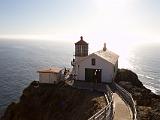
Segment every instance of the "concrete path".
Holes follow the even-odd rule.
[[[133,120],[130,118],[132,118],[130,113],[131,113],[130,109],[128,107],[122,99],[117,93],[113,93],[113,101],[114,99],[115,109],[114,120]]]

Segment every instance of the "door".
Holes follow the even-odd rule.
[[[94,79],[96,80],[93,80],[97,83],[101,83],[101,69],[95,69],[94,73],[95,75]]]
[[[85,80],[88,82],[93,82],[94,78],[94,70],[89,68],[85,68]]]
[[[101,69],[97,69],[85,68],[85,80],[88,82],[100,83],[101,81],[101,75],[102,71],[101,73],[102,70]]]

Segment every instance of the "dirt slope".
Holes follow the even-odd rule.
[[[73,88],[70,86],[63,84],[65,83],[59,83],[58,85],[40,84],[39,88],[34,88],[35,82],[33,82],[24,90],[19,102],[20,103],[14,103],[10,104],[5,112],[4,116],[0,119],[3,120],[85,120],[87,119],[106,105],[104,97],[102,93],[85,90],[81,90]]]

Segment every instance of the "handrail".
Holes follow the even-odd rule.
[[[93,116],[88,119],[89,120],[101,120],[99,119],[104,120],[104,119],[107,120],[112,120],[113,118],[113,106],[112,93],[109,87],[107,86],[109,85],[104,86],[106,87],[106,91],[104,93],[105,98],[108,103],[108,105],[107,105],[99,111],[93,115]]]
[[[87,120],[95,120],[99,117],[104,117],[100,115],[102,115],[102,114],[106,112],[106,111],[109,107],[110,106],[106,106],[103,108],[92,116],[93,117],[91,117]]]
[[[136,108],[136,104],[133,99],[131,94],[123,88],[117,84],[115,82],[114,84],[115,86],[118,91],[119,94],[126,103],[127,101],[127,103],[130,107],[133,114],[133,120],[137,120],[137,113]]]

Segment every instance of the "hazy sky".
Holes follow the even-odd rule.
[[[37,38],[46,39],[44,38],[51,39],[73,40],[78,40],[81,34],[87,39],[96,43],[99,41],[101,42],[105,41],[110,44],[120,43],[128,44],[146,41],[146,42],[155,41],[160,41],[160,0],[0,0],[0,37],[27,38]]]

